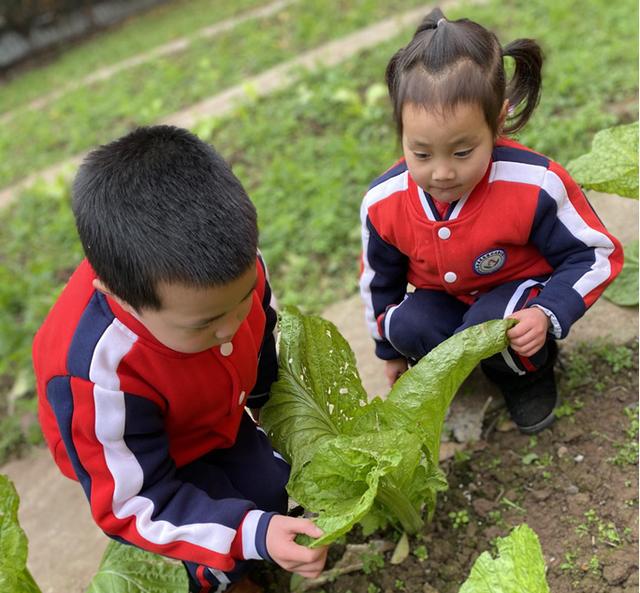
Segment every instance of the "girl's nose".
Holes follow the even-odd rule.
[[[453,179],[455,175],[455,171],[451,167],[444,163],[443,163],[436,166],[433,171],[432,176],[433,180],[436,181],[448,180]]]

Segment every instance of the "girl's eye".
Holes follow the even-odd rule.
[[[419,160],[424,160],[428,158],[429,156],[430,155],[426,153],[414,152],[414,156]]]
[[[466,149],[468,150],[459,151],[454,153],[454,156],[458,158],[464,158],[468,156],[472,153],[473,149]]]

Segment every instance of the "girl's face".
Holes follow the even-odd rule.
[[[402,140],[403,150],[409,172],[417,184],[436,200],[448,203],[454,202],[472,190],[484,176],[490,161],[495,139],[486,121],[480,105],[466,103],[457,105],[452,111],[428,110],[420,105],[409,103],[404,106],[402,113],[403,133]]]

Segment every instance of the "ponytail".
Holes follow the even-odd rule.
[[[510,57],[514,60],[515,66],[513,76],[506,87],[506,97],[514,111],[508,119],[508,124],[504,129],[504,133],[513,133],[521,130],[530,118],[539,101],[541,88],[543,56],[542,51],[537,42],[531,39],[517,39],[506,46],[502,51],[502,57]]]
[[[442,12],[440,8],[436,7],[430,13],[425,16],[420,24],[414,33],[414,37],[425,31],[435,29],[439,26],[446,22],[446,18]]]
[[[495,137],[500,133],[500,114],[506,98],[512,107],[503,132],[508,133],[519,131],[530,118],[539,100],[543,57],[540,46],[532,39],[519,39],[502,48],[496,35],[469,19],[447,20],[440,8],[434,8],[420,23],[411,41],[395,53],[388,63],[385,75],[398,136],[402,136],[402,110],[405,102],[429,107],[433,106],[451,109],[461,103],[476,103],[481,106],[487,123]],[[513,76],[507,84],[504,62],[505,57],[513,58],[515,65]]]

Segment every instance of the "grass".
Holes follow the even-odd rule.
[[[174,0],[130,18],[118,26],[108,31],[94,35],[91,39],[65,48],[50,64],[30,70],[18,72],[3,85],[0,95],[0,113],[14,109],[71,81],[82,79],[99,68],[111,65],[136,54],[144,52],[182,36],[189,37],[204,26],[213,24],[265,3],[264,0]]]
[[[338,66],[303,75],[300,83],[271,96],[247,102],[228,118],[203,120],[194,131],[213,143],[230,162],[258,207],[262,247],[280,303],[296,303],[307,311],[320,311],[325,305],[355,293],[358,278],[360,242],[359,205],[368,183],[399,156],[382,83],[384,69],[389,56],[410,37],[410,31]],[[636,47],[637,43],[636,6],[629,0],[615,3],[591,0],[588,12],[578,0],[568,0],[558,7],[555,0],[499,2],[495,0],[487,5],[449,11],[448,17],[468,16],[497,31],[503,43],[524,35],[538,38],[547,53],[543,97],[536,114],[519,139],[563,163],[589,150],[592,135],[601,128],[636,117],[636,112],[617,108],[637,91]],[[0,404],[17,377],[30,377],[29,342],[81,254],[68,204],[68,178],[62,178],[57,185],[29,190],[18,203],[0,213],[0,378],[3,386]],[[624,369],[629,359],[622,351],[611,354],[613,364]],[[169,101],[173,88],[158,85],[157,93]],[[115,125],[102,133],[113,137],[121,130]],[[149,69],[147,85],[154,84],[155,71]],[[257,45],[251,50],[259,54],[265,45]],[[81,130],[69,129],[70,135],[81,135]],[[229,52],[220,61],[232,61]]]
[[[0,186],[8,185],[33,171],[61,161],[141,125],[153,122],[241,82],[245,77],[258,73],[329,40],[342,36],[396,12],[418,4],[422,0],[391,0],[381,3],[376,0],[341,0],[334,2],[295,2],[269,18],[244,22],[214,38],[196,40],[184,51],[150,61],[122,72],[115,77],[73,90],[38,110],[22,109],[6,123],[0,141]]]

